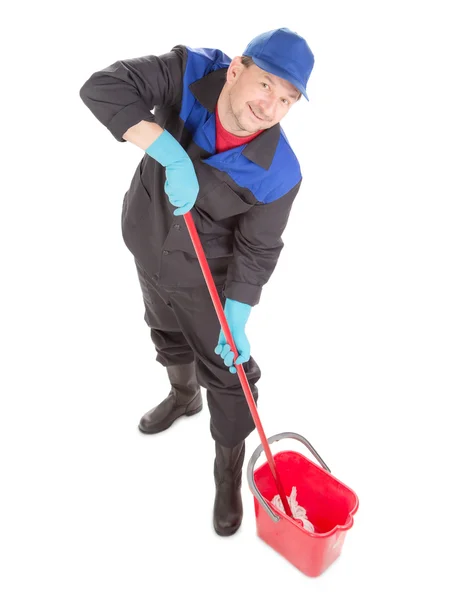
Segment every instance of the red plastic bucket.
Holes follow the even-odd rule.
[[[316,577],[323,573],[340,555],[347,531],[353,527],[353,516],[358,508],[359,502],[355,492],[333,476],[325,463],[307,440],[297,433],[286,432],[267,438],[269,444],[287,438],[295,439],[303,443],[320,462],[323,468],[296,451],[282,451],[273,456],[277,471],[287,497],[291,495],[292,487],[296,487],[298,504],[306,509],[307,517],[314,527],[314,533],[304,528],[300,523],[272,504],[272,500],[278,492],[273,475],[267,462],[253,472],[254,466],[263,450],[262,444],[255,450],[248,464],[247,473],[248,484],[254,496],[257,535],[304,574],[310,577]]]

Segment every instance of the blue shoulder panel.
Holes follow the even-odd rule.
[[[241,154],[247,145],[240,146],[224,152],[214,155],[203,161],[213,167],[225,172],[241,187],[249,189],[259,202],[266,203],[273,202],[291,190],[302,178],[299,162],[282,132],[277,147],[271,166],[267,171]]]
[[[212,71],[221,68],[227,68],[232,61],[228,56],[218,49],[202,48],[195,49],[187,47],[187,58],[186,67],[183,80],[183,95],[180,116],[186,123],[190,131],[192,126],[199,126],[199,121],[191,115],[190,124],[187,120],[196,102],[194,97],[189,89],[189,86]],[[202,114],[207,112],[202,106]]]

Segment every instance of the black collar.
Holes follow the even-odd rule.
[[[277,124],[266,130],[247,144],[242,154],[250,160],[265,169],[269,169],[274,157],[281,132],[280,123]],[[226,81],[226,77],[227,67],[212,71],[189,86],[191,91],[200,104],[206,108],[209,112],[214,113],[218,99]]]

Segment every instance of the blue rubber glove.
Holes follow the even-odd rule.
[[[251,306],[247,304],[227,298],[225,304],[224,311],[233,340],[239,355],[234,364],[240,364],[248,361],[250,357],[250,345],[245,333],[245,327],[251,311]],[[228,366],[231,373],[236,373],[236,369],[233,365],[234,356],[234,352],[230,347],[222,330],[222,328],[219,337],[218,344],[215,349],[215,353],[219,355],[223,358],[225,365]]]
[[[175,216],[182,215],[189,211],[194,206],[199,190],[199,185],[192,161],[184,149],[180,144],[168,131],[164,130],[158,137],[145,151],[150,156],[166,168],[166,180],[164,189],[169,198],[170,203],[174,206],[178,207],[173,213]]]

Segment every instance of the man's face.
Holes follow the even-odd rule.
[[[241,136],[249,135],[261,130],[268,129],[280,121],[287,113],[292,105],[298,100],[299,92],[290,82],[265,71],[254,64],[248,67],[242,66],[240,57],[235,57],[229,67],[226,80],[227,110],[226,118],[230,121],[227,124],[234,134]]]

